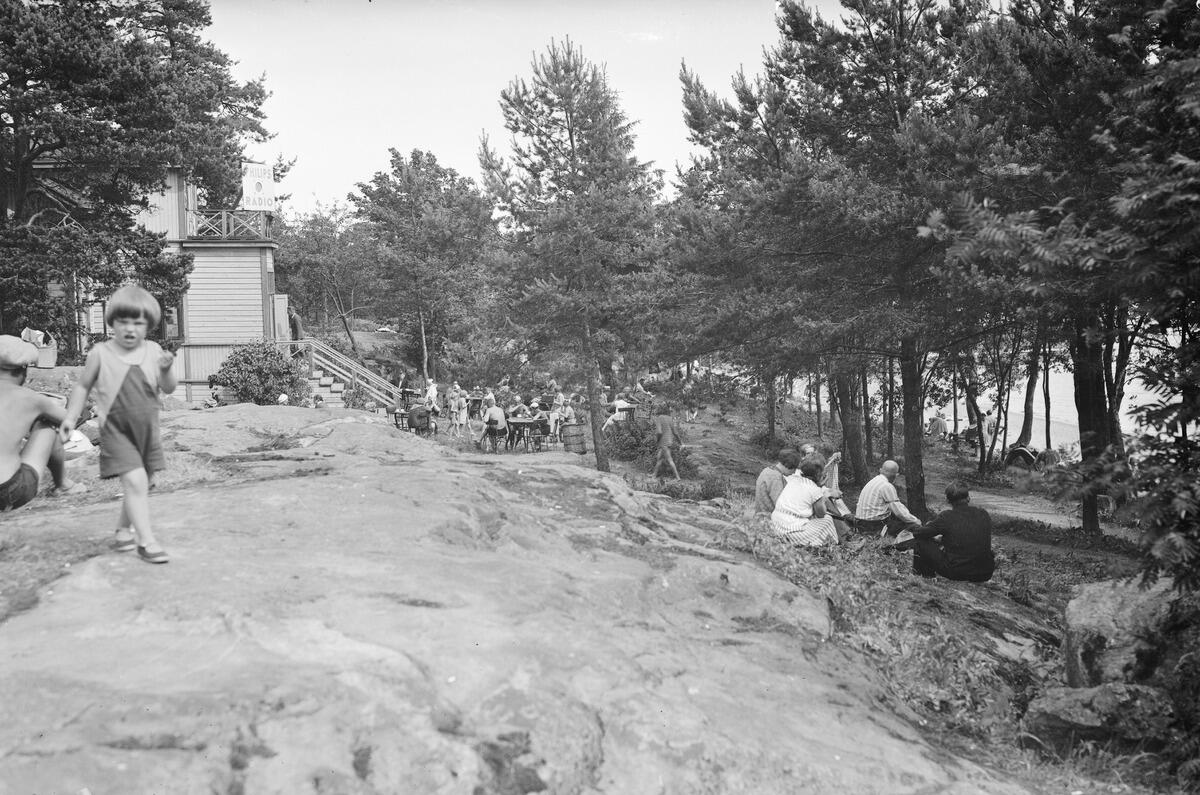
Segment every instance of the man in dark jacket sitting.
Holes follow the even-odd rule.
[[[996,567],[991,547],[992,523],[988,512],[971,505],[968,488],[960,483],[947,487],[946,495],[951,507],[926,524],[912,531],[914,539],[903,546],[912,546],[914,551],[913,572],[922,576],[932,578],[939,575],[952,580],[975,582],[983,582],[990,579]]]

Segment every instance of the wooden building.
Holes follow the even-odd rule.
[[[181,391],[175,394],[185,400],[201,400],[209,394],[208,380],[235,345],[263,339],[288,339],[287,296],[275,293],[274,253],[278,246],[272,239],[272,212],[261,209],[200,209],[196,187],[185,180],[179,169],[170,169],[163,192],[150,197],[149,208],[136,218],[148,231],[164,234],[167,249],[192,254],[194,265],[188,290],[179,306],[163,306],[163,329],[165,338],[182,341],[175,368]],[[93,332],[104,332],[103,305],[94,308],[89,323]]]

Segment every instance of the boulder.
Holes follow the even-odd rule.
[[[1067,685],[1086,688],[1106,683],[1138,683],[1159,686],[1169,685],[1183,656],[1197,648],[1200,641],[1200,599],[1182,597],[1174,591],[1170,580],[1161,580],[1149,589],[1141,589],[1135,581],[1113,580],[1079,586],[1066,611],[1065,622],[1064,651]]]
[[[1050,689],[1031,702],[1025,716],[1025,730],[1044,746],[1063,752],[1080,740],[1110,741],[1126,749],[1160,748],[1171,738],[1171,728],[1175,715],[1170,695],[1156,688],[1122,683],[1106,683],[1096,687],[1084,688],[1059,687]]]

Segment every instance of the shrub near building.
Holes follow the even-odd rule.
[[[223,386],[230,391],[235,402],[249,402],[261,405],[272,405],[277,403],[281,394],[287,394],[291,405],[298,405],[309,396],[311,391],[306,364],[303,360],[294,360],[269,341],[260,341],[236,347],[227,357],[216,374],[210,378],[210,386]]]

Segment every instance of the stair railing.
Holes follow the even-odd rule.
[[[353,360],[322,342],[311,337],[299,340],[277,341],[276,345],[289,349],[295,353],[303,352],[309,364],[310,376],[316,369],[325,372],[343,383],[347,389],[361,390],[383,405],[396,405],[399,397],[399,388],[365,366]]]

